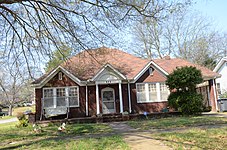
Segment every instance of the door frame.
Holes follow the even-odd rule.
[[[114,108],[114,112],[108,112],[111,113],[116,113],[116,109],[115,96],[115,92],[114,88],[109,87],[105,87],[107,88],[103,88],[101,91],[102,103],[102,110],[103,114],[107,114],[109,113],[104,113],[103,109],[104,111],[104,109],[103,105],[105,101],[103,103],[103,93],[106,91],[112,91],[113,93],[113,98]],[[112,102],[112,101],[111,100],[111,102]]]

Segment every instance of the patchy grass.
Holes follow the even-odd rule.
[[[139,120],[133,121],[129,121],[128,124],[129,125],[134,128],[140,129],[140,130],[159,129],[166,129],[180,127],[189,127],[205,125],[225,124],[227,124],[227,118],[214,117],[204,116],[197,116],[195,117],[174,117],[157,119]]]
[[[127,145],[124,143],[123,139],[119,136],[106,136],[108,137],[94,136],[99,134],[112,132],[112,129],[108,125],[102,124],[66,124],[66,130],[62,132],[58,132],[58,128],[61,124],[51,124],[46,127],[42,127],[42,133],[35,133],[31,125],[25,128],[16,128],[15,125],[17,123],[11,123],[9,124],[0,124],[0,149],[40,149],[82,149],[128,149]],[[77,136],[81,136],[80,138]]]
[[[203,149],[209,149],[222,150],[226,150],[227,148],[227,141],[226,143],[227,137],[227,127],[223,127],[221,128],[205,129],[198,128],[194,128],[180,132],[172,132],[157,134],[153,134],[152,137],[165,142],[165,144],[166,144],[174,149],[188,149],[192,150]]]

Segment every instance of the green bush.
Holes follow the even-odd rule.
[[[19,124],[16,125],[16,127],[27,127],[29,125],[29,121],[27,117],[26,119],[26,115],[21,112],[18,112],[17,115],[16,115],[19,121]]]
[[[175,93],[171,93],[168,99],[168,102],[170,106],[181,112],[185,115],[191,115],[200,114],[202,112],[203,108],[203,100],[202,95],[195,92],[173,92]]]
[[[202,75],[200,70],[196,69],[196,67],[195,67],[189,66],[191,67],[184,67],[178,68],[168,75],[167,78],[166,84],[168,85],[170,90],[173,91],[168,98],[168,102],[170,107],[174,108],[179,111],[186,115],[192,115],[201,113],[203,109],[203,99],[201,94],[197,94],[196,91],[196,85],[202,82],[203,80]]]

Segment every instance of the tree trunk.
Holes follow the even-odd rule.
[[[10,103],[8,111],[9,116],[12,116],[12,113],[13,107]]]

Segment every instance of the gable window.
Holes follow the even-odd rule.
[[[62,80],[62,72],[59,72],[58,75],[58,79],[61,80]]]
[[[167,101],[168,95],[169,95],[169,91],[165,83],[137,83],[136,85],[137,97],[137,101],[138,103],[151,102],[158,102]]]
[[[49,108],[66,107],[79,107],[79,87],[74,87],[74,86],[72,87],[63,87],[45,88],[43,90],[43,107],[45,108]]]

